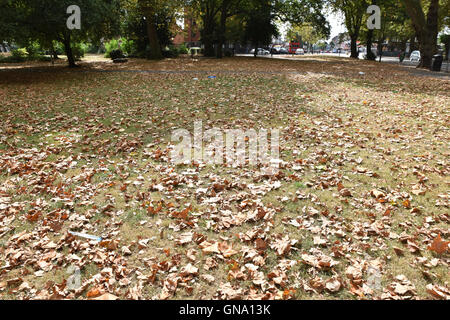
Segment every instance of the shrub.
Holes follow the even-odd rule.
[[[17,61],[17,59],[12,56],[8,56],[0,55],[0,63],[12,63],[19,62],[21,61]]]
[[[73,55],[76,60],[80,60],[85,54],[85,45],[81,44],[82,43],[78,43],[72,46],[72,51]]]
[[[122,38],[122,43],[121,48],[128,56],[133,55],[135,55],[137,51],[137,44],[133,40]]]
[[[187,54],[189,53],[189,49],[187,48],[185,44],[181,44],[178,49],[178,53],[181,54]]]
[[[31,42],[26,48],[27,53],[28,51],[28,58],[31,59],[38,59],[40,55],[41,56],[43,51],[41,48],[40,44],[37,42]]]
[[[51,57],[47,56],[41,56],[43,55],[39,56],[36,59],[39,61],[44,62],[48,62],[52,61]]]
[[[100,44],[96,44],[90,43],[86,45],[85,53],[95,54],[102,51],[101,48]]]
[[[115,50],[119,50],[119,40],[121,41],[121,44],[120,49],[123,54],[132,55],[136,55],[137,51],[137,46],[135,42],[135,41],[128,39],[124,38],[120,38],[118,41],[117,39],[113,39],[106,43],[105,44],[105,48],[106,52],[105,57],[110,58],[111,58],[111,52]]]
[[[176,48],[172,46],[168,47],[166,47],[162,52],[163,57],[166,58],[175,58],[179,56],[179,50]]]
[[[25,48],[20,48],[12,51],[11,54],[12,60],[16,60],[13,62],[22,62],[26,60],[28,56],[28,53]]]
[[[224,54],[226,58],[227,57],[232,57],[233,55],[233,51],[231,50],[226,50]]]
[[[15,49],[11,51],[11,55],[8,56],[0,55],[0,63],[15,63],[22,62],[26,61],[28,57],[28,53],[25,48],[21,48],[19,49]]]
[[[124,58],[124,54],[123,54],[122,50],[118,49],[114,50],[112,50],[109,54],[109,55],[112,60],[117,59]]]
[[[114,39],[111,40],[105,43],[105,49],[106,51],[105,56],[106,58],[110,58],[110,53],[114,50],[118,50],[118,40]]]
[[[64,45],[60,42],[54,42],[54,48],[55,52],[57,55],[61,55],[65,54],[65,52]]]

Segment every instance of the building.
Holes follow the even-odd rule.
[[[177,31],[176,35],[173,40],[174,45],[179,45],[184,44],[188,47],[200,47],[201,43],[200,41],[201,37],[200,28],[196,18],[185,9],[185,15],[182,23],[184,27],[180,27],[177,23]]]

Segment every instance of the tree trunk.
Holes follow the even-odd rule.
[[[421,68],[431,69],[432,59],[432,57],[434,53],[433,44],[431,39],[422,39],[421,43],[419,44],[421,55],[421,59],[419,65],[416,67]]]
[[[70,34],[65,34],[64,37],[63,42],[65,50],[66,55],[68,60],[69,66],[70,68],[76,67],[75,59],[73,55],[73,52],[71,47]]]
[[[154,13],[150,10],[146,10],[146,17],[147,31],[149,39],[150,51],[149,56],[148,58],[152,60],[158,60],[163,59],[160,42],[158,36],[154,19]]]
[[[373,29],[369,29],[367,34],[366,51],[366,59],[374,61],[376,58],[372,51],[372,45],[373,41],[374,31]],[[373,5],[377,5],[377,1],[376,0],[372,0],[371,4]]]
[[[254,54],[254,58],[258,57],[257,56],[258,48],[258,43],[255,43]]]
[[[204,20],[204,28],[202,34],[202,40],[205,48],[204,49],[204,56],[210,57],[214,57],[215,53],[214,46],[214,20],[209,18],[210,17],[205,17]]]
[[[357,47],[357,43],[358,35],[352,35],[350,36],[351,40],[351,56],[349,57],[353,58],[358,59],[359,55],[358,49]]]
[[[54,47],[53,43],[51,43],[50,56],[51,54],[52,60],[55,59],[55,60],[59,59],[58,56],[58,55]]]
[[[439,0],[431,0],[430,6],[427,15],[427,20],[425,30],[425,34],[422,40],[421,53],[423,50],[423,54],[421,56],[421,61],[419,67],[431,69],[432,65],[432,58],[436,51],[437,47],[438,25],[438,20]]]
[[[223,5],[221,9],[220,23],[219,28],[218,43],[217,54],[217,58],[222,58],[223,56],[223,47],[225,43],[226,22],[227,18],[228,10],[226,1],[223,1]]]
[[[366,49],[367,47],[366,59],[374,61],[376,58],[372,51],[373,37],[374,30],[372,29],[373,30],[368,30],[367,36]]]
[[[431,69],[432,57],[436,51],[437,45],[438,23],[439,0],[430,0],[430,4],[426,18],[420,1],[410,0],[403,0],[407,12],[411,19],[419,41],[419,48],[421,52],[421,60],[417,68],[426,68]]]
[[[204,14],[202,17],[203,21],[202,40],[204,47],[204,56],[209,57],[215,57],[214,43],[215,21],[215,8],[208,7],[208,2]]]
[[[383,44],[385,39],[383,38],[385,37],[382,37],[378,40],[377,49],[379,56],[379,62],[381,62],[383,54]]]

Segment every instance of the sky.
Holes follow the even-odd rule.
[[[331,28],[330,38],[327,40],[330,40],[334,37],[338,35],[339,33],[346,32],[346,28],[343,23],[343,18],[341,14],[332,13],[326,16],[330,24]]]

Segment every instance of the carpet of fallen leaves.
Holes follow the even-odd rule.
[[[218,60],[202,59],[182,59],[153,62],[134,60],[121,66],[103,62],[88,63],[73,71],[59,65],[52,68],[41,66],[0,70],[0,299],[428,299],[450,299],[449,252],[449,132],[450,80],[415,76],[397,66],[335,58],[314,58],[291,61],[243,58]],[[261,166],[212,166],[201,163],[176,167],[169,162],[170,138],[173,129],[186,128],[192,132],[195,120],[202,120],[204,128],[280,128],[281,161],[279,174],[268,176]],[[68,285],[75,268],[80,268],[80,287]],[[103,238],[100,242],[69,233],[79,232]]]

